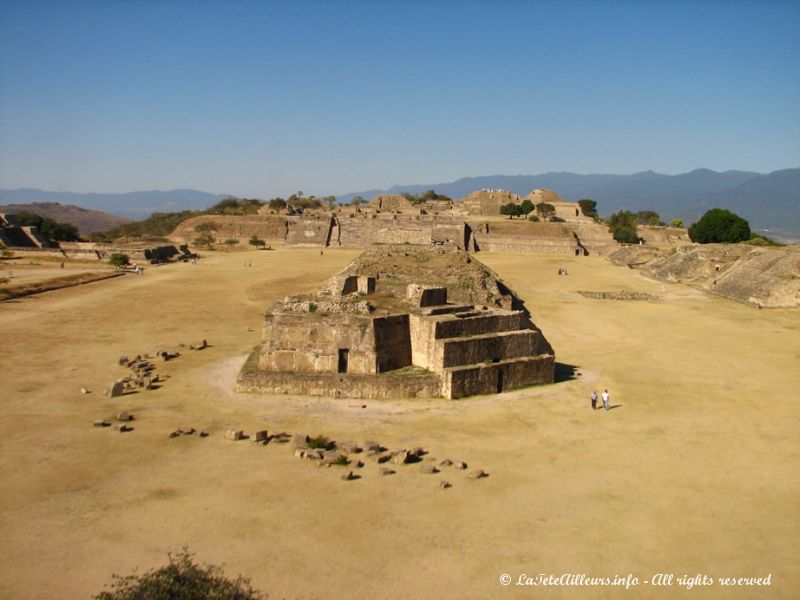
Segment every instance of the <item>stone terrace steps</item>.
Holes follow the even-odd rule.
[[[449,318],[443,318],[437,322],[436,327],[435,339],[468,338],[484,335],[490,335],[505,332],[526,329],[528,324],[524,314],[520,311],[506,313],[484,312],[471,316],[459,317],[455,315]]]
[[[530,329],[482,334],[464,338],[449,338],[441,341],[440,363],[443,368],[467,365],[476,365],[532,356],[539,354],[538,346],[541,339],[540,332]]]

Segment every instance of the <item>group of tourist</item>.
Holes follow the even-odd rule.
[[[603,404],[603,408],[607,411],[609,410],[609,406],[610,396],[607,389],[605,389],[601,396]],[[596,410],[597,408],[598,395],[596,391],[593,391],[591,395],[591,405],[593,410]]]

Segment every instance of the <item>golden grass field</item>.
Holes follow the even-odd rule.
[[[243,574],[272,598],[793,598],[800,596],[800,368],[800,311],[758,310],[685,287],[655,283],[603,259],[479,254],[523,299],[564,365],[574,365],[580,375],[552,385],[456,401],[367,402],[367,409],[348,408],[348,401],[234,394],[236,370],[260,338],[261,317],[271,302],[290,293],[312,290],[358,254],[348,250],[278,249],[270,252],[211,253],[198,263],[148,268],[144,277],[128,276],[0,303],[0,399],[0,598],[83,599],[102,590],[112,576],[163,565],[167,553],[188,545],[199,561],[224,565],[227,575]],[[340,481],[340,468],[322,469],[294,458],[290,446],[225,441],[226,428],[322,433],[340,441],[374,439],[390,447],[421,445],[439,459],[463,460],[491,475],[474,481],[458,470],[427,476],[410,464],[383,478],[369,460],[358,481]],[[727,577],[773,576],[771,587],[655,587],[643,584],[633,588],[515,586],[520,574],[540,574],[634,575],[644,582],[657,573]],[[125,372],[116,359],[197,342],[205,337],[212,347],[155,365],[166,380],[160,389],[109,399],[102,391]],[[588,299],[576,291],[644,291],[664,297],[656,303]],[[132,433],[92,427],[92,422],[125,409],[136,414]],[[616,409],[592,412],[589,393],[608,387]],[[208,430],[211,436],[168,438],[167,433],[184,424]],[[500,575],[511,574],[512,586],[500,585]],[[443,491],[437,483],[445,477],[454,487]],[[555,275],[559,265],[570,269],[567,278]]]

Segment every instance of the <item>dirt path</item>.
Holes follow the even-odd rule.
[[[231,392],[230,384],[242,359],[260,339],[260,319],[270,302],[290,293],[313,289],[356,255],[354,251],[283,250],[213,255],[199,262],[148,270],[144,277],[125,277],[0,304],[3,338],[0,429],[0,598],[79,598],[99,591],[111,575],[163,564],[167,552],[188,544],[203,562],[224,563],[229,574],[243,573],[272,597],[307,598],[684,597],[684,589],[530,588],[500,585],[500,574],[540,573],[633,574],[644,580],[657,573],[746,577],[773,574],[771,588],[694,588],[692,597],[793,598],[800,584],[798,408],[799,312],[757,310],[679,286],[663,286],[599,259],[480,254],[523,298],[557,352],[557,360],[581,373],[552,386],[451,402],[367,402],[367,409],[349,408],[346,400],[270,398]],[[293,458],[289,447],[226,442],[225,428],[320,432],[341,440],[375,439],[391,447],[422,445],[439,459],[463,460],[491,474],[476,482],[455,471],[427,476],[411,466],[383,478],[369,461],[360,480],[342,483],[337,469],[319,469]],[[193,343],[205,338],[212,346],[156,365],[165,380],[161,389],[110,399],[100,392],[125,371],[116,365],[117,357]],[[91,422],[122,410],[136,414],[135,430],[126,434],[91,427]],[[663,297],[659,302],[593,300],[576,291],[639,291]],[[615,410],[591,412],[589,393],[610,389]],[[168,439],[167,432],[185,424],[208,430],[211,436]],[[568,266],[570,276],[556,276],[557,266]],[[438,488],[443,477],[454,484],[448,491]]]

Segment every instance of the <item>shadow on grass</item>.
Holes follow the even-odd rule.
[[[577,378],[577,373],[579,366],[556,362],[555,365],[554,382],[557,383],[574,380]]]

